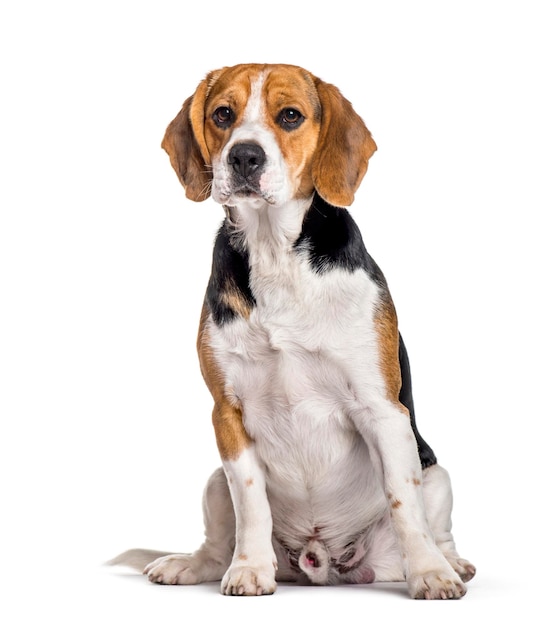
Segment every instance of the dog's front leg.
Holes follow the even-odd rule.
[[[276,590],[275,574],[277,567],[276,558],[272,544],[272,521],[270,508],[266,493],[264,471],[256,456],[254,446],[252,445],[240,453],[237,458],[223,460],[224,469],[226,474],[236,516],[236,528],[235,547],[232,562],[222,581],[221,590],[226,595],[258,595],[271,594]]]
[[[215,401],[212,419],[218,447],[232,500],[236,520],[235,545],[232,561],[222,580],[221,590],[224,595],[257,595],[272,594],[276,588],[275,575],[277,563],[272,543],[272,517],[266,493],[265,471],[257,456],[254,444],[244,426],[242,408],[227,388],[221,371],[214,356],[207,324],[208,308],[204,307],[198,339],[198,350],[202,373]]]
[[[439,599],[459,598],[466,593],[466,587],[436,545],[426,517],[422,489],[422,472],[415,439],[411,427],[408,415],[404,407],[388,402],[374,409],[374,417],[364,420],[366,424],[362,431],[372,450],[372,455],[381,477],[390,509],[393,526],[399,541],[403,563],[410,595],[414,598]]]
[[[233,504],[236,520],[235,546],[231,565],[222,579],[221,590],[224,595],[260,595],[271,594],[276,590],[275,574],[277,566],[276,559],[272,544],[272,520],[270,508],[266,493],[264,470],[256,455],[255,446],[247,434],[243,425],[241,409],[227,401],[215,405],[213,420],[217,441]]]

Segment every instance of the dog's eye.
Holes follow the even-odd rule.
[[[223,106],[217,108],[214,112],[212,117],[216,125],[221,128],[227,128],[233,123],[235,116],[233,110],[229,107]]]
[[[292,108],[285,108],[279,113],[277,121],[280,126],[286,130],[293,130],[297,128],[302,124],[305,119],[301,112],[296,109]]]

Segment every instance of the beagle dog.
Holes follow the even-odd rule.
[[[338,89],[297,66],[245,64],[210,72],[168,127],[162,144],[190,200],[201,202],[211,196],[227,213],[215,240],[211,275],[204,299],[197,344],[202,374],[214,400],[213,423],[222,465],[211,477],[204,492],[205,543],[193,554],[172,554],[132,549],[110,562],[142,568],[152,582],[181,585],[220,580],[223,595],[258,595],[274,593],[278,580],[327,584],[406,580],[411,598],[444,599],[463,597],[465,584],[476,573],[473,565],[458,555],[451,531],[452,494],[449,478],[416,428],[408,357],[385,278],[365,248],[359,229],[347,210],[377,147],[367,127]]]

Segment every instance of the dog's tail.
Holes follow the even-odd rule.
[[[105,563],[105,565],[112,566],[125,566],[137,570],[141,573],[147,565],[158,558],[172,554],[171,552],[166,552],[143,549],[131,549],[122,553]]]

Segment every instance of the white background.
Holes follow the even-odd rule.
[[[5,1],[0,8],[0,245],[1,593],[0,618],[4,624],[155,624],[287,622],[389,622],[454,624],[506,617],[541,624],[544,603],[546,466],[546,235],[548,126],[546,18],[540,0],[271,2],[185,1]],[[379,146],[352,210],[368,247],[388,277],[412,361],[419,428],[452,476],[455,495],[454,531],[461,553],[477,565],[478,573],[463,601],[430,603],[409,601],[401,585],[330,588],[281,587],[272,598],[224,599],[215,583],[194,588],[164,588],[101,566],[103,561],[132,546],[190,552],[202,541],[200,499],[205,480],[218,461],[210,419],[211,402],[200,377],[194,344],[202,297],[209,271],[212,240],[223,213],[211,200],[200,205],[188,202],[159,144],[166,126],[208,70],[245,61],[300,64],[341,89],[367,123]]]

